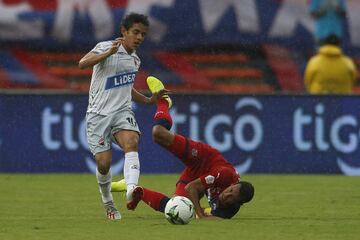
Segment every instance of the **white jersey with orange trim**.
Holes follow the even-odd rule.
[[[116,53],[113,54],[104,60],[94,65],[89,93],[89,102],[87,112],[90,112],[102,115],[107,115],[127,108],[131,110],[131,104],[132,98],[131,94],[136,75],[140,66],[141,61],[135,52],[128,54],[124,47],[121,45]],[[113,41],[105,41],[97,44],[91,51],[98,54],[106,52],[112,45]]]

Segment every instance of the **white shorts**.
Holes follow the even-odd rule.
[[[137,122],[136,123],[135,114],[130,110],[126,109],[106,116],[93,113],[86,113],[86,123],[87,139],[89,147],[93,155],[97,153],[106,151],[111,149],[111,143],[116,141],[114,137],[115,133],[121,130],[131,130],[140,133]]]

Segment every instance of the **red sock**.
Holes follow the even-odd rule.
[[[168,197],[161,193],[157,192],[144,188],[143,187],[144,193],[142,200],[148,205],[152,208],[157,211],[163,211],[164,206],[160,206],[163,205],[164,201],[168,199]]]
[[[170,129],[172,125],[172,119],[169,112],[168,108],[168,104],[170,104],[163,98],[162,98],[158,100],[157,105],[157,110],[154,116],[155,123],[163,126],[169,130],[171,130]]]

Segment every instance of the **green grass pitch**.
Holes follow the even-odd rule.
[[[189,225],[177,226],[169,224],[161,213],[156,212],[141,202],[135,212],[125,210],[124,195],[119,193],[114,195],[123,217],[121,221],[113,222],[106,220],[101,204],[95,176],[90,174],[0,174],[0,240],[19,240],[28,239],[35,240],[78,239],[93,240],[105,239],[144,240],[153,239],[204,239],[209,240],[213,239],[274,240],[304,239],[319,240],[360,239],[360,178],[335,175],[247,175],[242,179],[252,182],[256,189],[254,200],[249,204],[242,208],[239,214],[231,220],[215,221],[207,221],[193,220]],[[177,179],[177,175],[144,175],[140,179],[142,185],[171,195],[174,189],[174,185]],[[115,180],[121,179],[117,176]]]

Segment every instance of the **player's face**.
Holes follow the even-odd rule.
[[[238,202],[240,197],[240,191],[239,184],[234,184],[236,185],[232,185],[225,189],[219,196],[219,201],[221,206],[225,207],[230,206]]]
[[[122,29],[122,33],[124,38],[123,44],[126,49],[132,51],[134,51],[144,40],[148,30],[148,27],[144,25],[141,23],[134,23],[128,30],[124,29]]]

